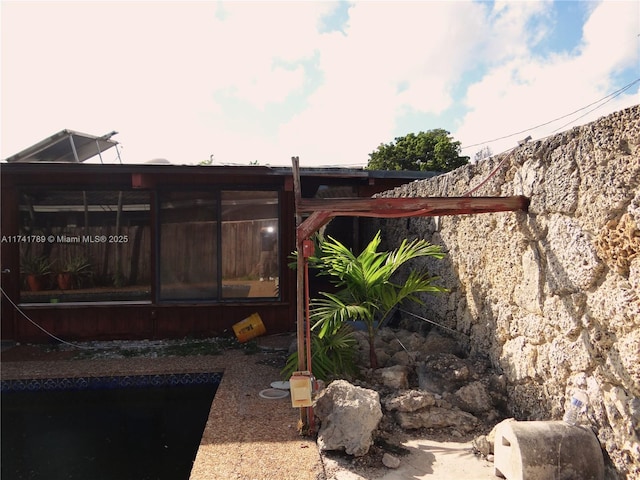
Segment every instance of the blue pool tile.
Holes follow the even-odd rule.
[[[64,390],[113,389],[131,387],[145,387],[152,386],[156,387],[178,385],[205,384],[219,384],[222,378],[222,372],[209,372],[211,373],[138,375],[91,377],[73,377],[38,379],[6,380],[0,381],[0,392],[7,392],[17,391]]]

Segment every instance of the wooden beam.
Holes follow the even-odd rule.
[[[299,203],[301,200],[301,187],[299,167],[299,157],[292,157],[292,166],[294,193],[294,197],[296,209],[295,215],[296,219],[297,274],[296,303],[296,329],[298,361],[298,371],[306,371],[310,360],[306,356],[306,352],[305,341],[306,333],[310,327],[305,321],[305,310],[306,298],[308,291],[305,287],[303,246],[305,238],[298,235],[298,228],[302,223],[302,215],[299,209]],[[299,427],[300,433],[308,436],[310,427],[313,422],[313,411],[308,407],[300,407]]]

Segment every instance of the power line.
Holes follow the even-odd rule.
[[[581,119],[590,113],[594,111],[623,93],[630,88],[636,83],[640,81],[640,78],[624,87],[618,91],[612,96],[605,101],[599,105],[590,110],[579,117],[551,132],[554,133]]]
[[[0,287],[1,292],[9,303],[14,307],[16,311],[22,315],[23,317],[49,337],[62,343],[79,349],[92,349],[92,347],[72,343],[64,340],[56,336],[48,331],[33,320],[17,305],[16,305],[6,293],[2,287]]]
[[[606,101],[583,115],[559,128],[558,130],[582,118],[624,92],[640,81],[640,77],[630,83],[598,100],[570,113],[535,126],[511,134],[469,145],[463,146],[462,149],[465,149],[486,144],[505,139],[528,132],[535,129],[545,126],[573,115],[601,102]]]

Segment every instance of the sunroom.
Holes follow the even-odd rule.
[[[296,275],[288,265],[290,253],[295,249],[295,213],[292,169],[287,167],[247,166],[204,166],[161,164],[86,163],[86,158],[102,158],[103,151],[117,144],[108,136],[99,137],[65,130],[11,157],[1,166],[2,196],[1,238],[2,282],[2,340],[49,341],[52,335],[74,340],[105,339],[167,338],[231,334],[231,325],[257,312],[270,333],[295,330],[296,302]],[[329,196],[336,189],[340,196],[363,197],[433,174],[417,172],[382,172],[336,168],[301,168],[300,175],[303,197]],[[333,228],[340,239],[355,246],[359,243],[360,219],[346,218]]]

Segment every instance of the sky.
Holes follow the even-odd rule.
[[[195,164],[209,160],[216,165],[291,165],[291,156],[299,156],[301,167],[330,166],[363,167],[377,147],[404,135],[442,127],[462,144],[462,153],[472,158],[483,148],[497,154],[514,147],[524,137],[539,139],[640,103],[640,1],[358,1],[354,2],[266,1],[5,1],[0,2],[1,40],[1,157],[6,158],[65,128],[98,136],[115,130],[122,163],[141,163],[162,158],[176,164]],[[114,148],[103,154],[104,162],[118,162]]]

